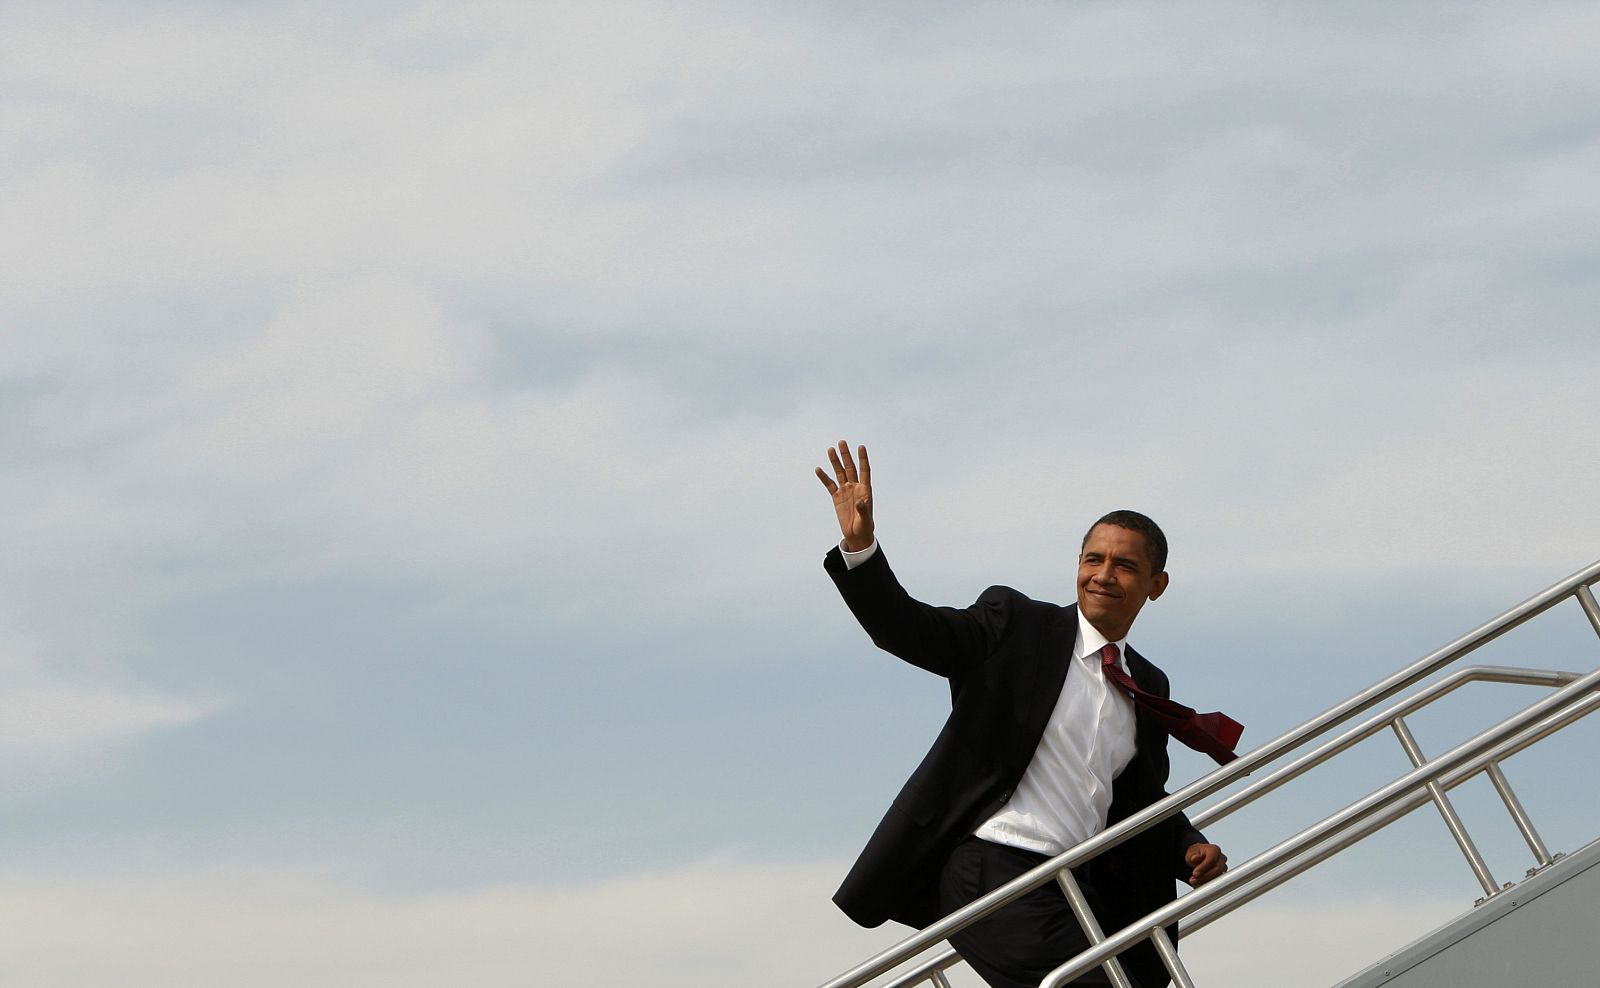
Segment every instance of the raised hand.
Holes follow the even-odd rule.
[[[858,446],[859,472],[846,442],[841,440],[835,449],[830,447],[827,454],[833,470],[833,479],[821,466],[816,469],[816,475],[832,497],[843,540],[843,548],[849,551],[861,551],[873,545],[874,529],[870,463],[865,445]]]

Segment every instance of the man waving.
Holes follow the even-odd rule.
[[[1126,643],[1136,616],[1167,590],[1166,539],[1154,521],[1134,511],[1111,511],[1088,528],[1078,553],[1076,606],[1061,607],[994,585],[966,608],[936,607],[915,600],[901,587],[875,537],[871,466],[864,445],[855,453],[841,440],[817,475],[832,497],[842,538],[823,563],[849,608],[877,647],[950,681],[952,713],[919,766],[900,791],[833,899],[854,921],[874,927],[889,919],[922,928],[1165,796],[1170,735],[1223,761],[1231,759],[1240,726],[1221,714],[1198,714],[1169,700],[1166,675]],[[1176,879],[1198,886],[1226,870],[1225,856],[1178,813],[1078,869],[1079,879],[1104,928],[1116,929],[1173,899]],[[995,988],[1029,988],[1089,944],[1058,886],[1049,882],[951,938],[964,960]],[[1123,965],[1141,988],[1161,988],[1169,977],[1147,941],[1122,954]],[[1110,984],[1098,968],[1073,984]]]

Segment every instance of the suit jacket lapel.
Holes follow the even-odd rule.
[[[1057,608],[1051,620],[1043,622],[1029,658],[1031,676],[1018,676],[1018,682],[1024,686],[1027,694],[1017,697],[1019,717],[1023,720],[1024,730],[1018,733],[1016,755],[1026,748],[1025,766],[1037,747],[1060,695],[1070,668],[1078,633],[1077,610],[1075,606]]]

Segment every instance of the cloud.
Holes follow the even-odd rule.
[[[0,786],[13,793],[71,786],[85,773],[100,769],[134,743],[157,732],[180,728],[212,715],[225,706],[221,701],[182,695],[123,682],[124,676],[82,668],[43,653],[46,645],[23,634],[11,624],[0,639]]]
[[[645,976],[663,986],[747,985],[769,980],[795,984],[824,980],[828,966],[884,943],[886,931],[857,931],[826,901],[839,864],[771,864],[712,860],[681,868],[595,884],[564,887],[513,886],[416,896],[384,896],[303,873],[224,869],[74,878],[10,873],[0,910],[14,946],[0,962],[0,977],[18,983],[157,985],[189,984],[434,985],[448,982],[487,986],[529,983],[623,985]]]
[[[645,977],[665,988],[820,983],[909,935],[902,927],[857,929],[827,901],[845,862],[821,861],[760,863],[735,854],[596,883],[503,886],[419,895],[384,895],[303,872],[238,868],[44,878],[9,868],[0,908],[12,945],[0,962],[0,975],[11,981],[83,986],[111,981],[127,986],[188,984],[429,985],[450,982],[487,986],[525,983],[623,985]],[[1196,978],[1255,988],[1292,983],[1330,983],[1462,910],[1464,903],[1416,895],[1352,897],[1248,909],[1183,942],[1184,956]],[[978,983],[960,967],[952,978],[958,986]]]
[[[70,775],[82,770],[84,760],[95,760],[154,731],[186,726],[214,713],[220,705],[174,697],[147,690],[116,689],[111,687],[48,681],[13,683],[0,690],[0,778],[33,786],[53,777],[59,783],[63,773]]]
[[[1580,7],[1549,6],[1509,24],[1491,10],[1460,20],[1333,8],[1290,21],[1237,7],[1178,14],[1157,5],[1036,13],[903,10],[890,22],[840,10],[776,17],[627,5],[445,16],[425,4],[379,18],[296,9],[272,17],[196,7],[115,19],[10,11],[7,112],[21,149],[4,161],[17,219],[2,236],[11,330],[2,370],[10,466],[0,484],[12,580],[43,628],[88,595],[107,603],[88,623],[126,628],[148,603],[255,580],[414,578],[469,595],[522,596],[578,620],[629,598],[643,621],[708,609],[769,616],[794,576],[783,560],[814,553],[795,518],[828,525],[806,475],[821,446],[844,430],[884,455],[888,535],[925,541],[933,566],[1043,569],[1041,538],[1065,542],[1110,499],[1140,504],[1193,533],[1196,557],[1263,572],[1370,565],[1348,533],[1374,530],[1397,547],[1379,566],[1477,566],[1528,500],[1580,521],[1534,533],[1541,558],[1590,540],[1579,493],[1598,479],[1582,445],[1594,427],[1581,373],[1595,346],[1578,332],[1596,289],[1584,263],[1596,214],[1589,107],[1594,73],[1560,40],[1592,23]],[[736,568],[707,541],[739,545]]]
[[[148,22],[14,14],[12,88],[54,97],[14,105],[24,148],[12,164],[13,233],[5,239],[14,299],[36,305],[94,286],[92,294],[254,287],[279,292],[320,280],[391,274],[443,286],[538,332],[735,340],[754,334],[800,346],[873,332],[873,345],[951,341],[1025,317],[1032,336],[1081,305],[1192,297],[1196,279],[1367,256],[1403,266],[1420,252],[1476,253],[1514,243],[1584,243],[1596,205],[1588,185],[1585,92],[1596,84],[1580,60],[1548,57],[1582,10],[1552,7],[1507,20],[1489,12],[1441,26],[1428,17],[1324,12],[1289,21],[1236,8],[1185,13],[1145,4],[1109,12],[924,12],[900,30],[841,14],[742,18],[704,9],[614,5],[442,18],[425,6],[383,18],[286,13],[265,23],[247,14],[195,8]],[[1131,32],[1143,40],[1136,58],[1119,41]]]
[[[196,7],[154,21],[30,16],[11,70],[43,97],[16,111],[31,152],[8,160],[23,221],[8,227],[18,312],[71,311],[21,328],[7,355],[22,420],[0,501],[25,520],[10,554],[59,578],[27,593],[58,614],[87,586],[123,613],[203,587],[322,574],[416,577],[472,593],[537,596],[556,614],[591,614],[624,596],[650,620],[709,604],[756,612],[793,577],[776,559],[815,551],[776,517],[828,519],[804,489],[814,452],[843,429],[890,455],[894,534],[939,532],[950,568],[984,551],[1001,567],[1120,497],[1218,539],[1203,555],[1258,567],[1350,566],[1348,532],[1376,527],[1403,540],[1394,565],[1476,563],[1461,533],[1495,531],[1529,497],[1574,514],[1595,470],[1577,451],[1593,427],[1578,373],[1594,349],[1570,328],[1593,299],[1590,279],[1559,279],[1562,252],[1583,251],[1597,204],[1583,177],[1595,150],[1571,101],[1466,108],[1440,99],[1512,64],[1562,22],[1550,11],[1504,36],[1491,15],[1451,25],[1428,73],[1394,54],[1439,28],[1428,19],[1325,12],[1310,26],[1235,10],[1177,17],[1157,6],[1050,16],[939,11],[902,34],[843,14],[731,20],[704,10],[588,9],[446,18],[420,7],[380,20],[291,12],[269,22]],[[1527,138],[1473,147],[1475,166],[1456,169],[1428,140],[1471,113]],[[1570,58],[1546,66],[1527,94],[1594,84]],[[1563,356],[1508,355],[1507,342],[1531,326]],[[180,35],[188,53],[147,74],[148,53]],[[1475,471],[1489,450],[1521,450],[1515,469]],[[1151,43],[1129,62],[1115,40],[1148,28]],[[738,539],[740,575],[703,544]],[[1528,414],[1480,395],[1537,393]],[[1572,551],[1554,527],[1538,535],[1541,553]],[[1306,31],[1327,29],[1341,44],[1309,44]],[[1532,140],[1526,115],[1560,139]]]

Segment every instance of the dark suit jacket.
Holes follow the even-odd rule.
[[[921,929],[941,917],[937,901],[938,876],[951,850],[1007,802],[1034,754],[1067,675],[1078,632],[1077,609],[1033,600],[1007,587],[990,587],[968,608],[933,607],[912,599],[894,577],[881,546],[871,559],[849,571],[836,548],[823,563],[854,615],[878,647],[950,681],[953,710],[930,750],[898,794],[833,899],[857,924],[872,927],[889,918]],[[1103,902],[1102,926],[1114,930],[1175,898],[1175,881],[1188,876],[1183,851],[1204,839],[1180,813],[1092,861],[1088,876]],[[1115,823],[1164,797],[1169,768],[1166,733],[1143,710],[1136,707],[1136,755],[1114,782],[1107,823]],[[1121,957],[1141,984],[1158,987],[1169,979],[1148,941]],[[1129,648],[1124,661],[1142,689],[1167,697],[1168,681],[1158,668]]]

